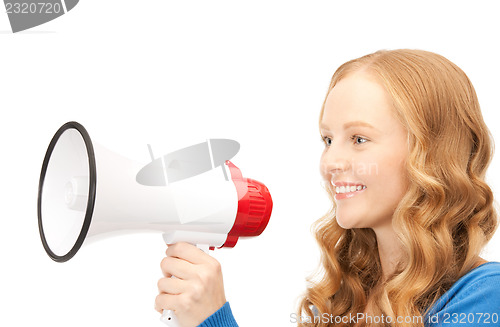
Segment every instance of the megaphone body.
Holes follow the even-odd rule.
[[[233,140],[215,139],[154,159],[147,166],[121,156],[93,142],[83,126],[75,122],[68,122],[57,131],[49,145],[42,167],[38,196],[38,217],[41,239],[47,253],[54,261],[63,262],[72,258],[84,243],[113,235],[135,232],[161,232],[167,244],[183,241],[208,247],[233,247],[240,237],[259,236],[268,224],[272,208],[272,200],[268,189],[260,182],[243,177],[239,169],[228,160],[239,150],[239,144]]]

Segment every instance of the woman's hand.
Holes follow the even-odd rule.
[[[186,327],[193,327],[198,325],[224,305],[226,301],[225,297],[221,267],[218,261],[195,246],[187,243],[180,242],[169,246],[166,252],[167,257],[162,260],[161,267],[164,277],[158,281],[159,294],[156,298],[155,305],[155,309],[161,313],[165,308],[174,311],[181,326]],[[177,278],[170,278],[173,276]]]

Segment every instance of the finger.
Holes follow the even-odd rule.
[[[193,245],[185,242],[180,242],[168,246],[166,252],[167,256],[170,256],[183,259],[193,264],[201,264],[209,262],[212,258],[207,254]]]
[[[178,295],[174,295],[162,293],[155,298],[155,310],[161,313],[165,310],[173,310],[175,311],[177,309],[176,304]]]
[[[186,288],[185,281],[175,278],[162,278],[158,281],[157,285],[159,293],[164,293],[173,295],[177,295],[182,293],[185,292]]]
[[[164,276],[166,277],[170,277],[174,276],[180,279],[189,279],[195,276],[194,272],[194,268],[192,264],[182,259],[177,258],[173,257],[166,257],[162,259],[160,266]]]
[[[169,257],[164,257],[160,263],[160,268],[162,271],[163,276],[167,278],[172,277],[174,276],[172,274],[167,271],[169,270],[168,268],[170,259],[166,259]]]

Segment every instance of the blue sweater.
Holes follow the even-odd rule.
[[[431,327],[452,326],[483,326],[496,327],[500,326],[500,262],[488,262],[477,267],[466,274],[456,282],[452,286],[449,290],[442,295],[432,306],[425,318],[425,325]]]
[[[469,272],[452,285],[453,286],[437,300],[423,319],[425,326],[430,327],[441,327],[468,326],[481,327],[500,327],[500,262],[488,262],[477,267]],[[197,327],[238,327],[238,326],[233,316],[228,301],[220,309],[202,323]]]
[[[229,302],[226,302],[221,308],[201,323],[198,327],[238,327],[238,326],[232,314],[230,307]]]

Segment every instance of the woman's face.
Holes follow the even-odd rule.
[[[321,133],[325,143],[325,148],[321,158],[321,172],[325,180],[330,183],[335,190],[336,218],[339,225],[344,228],[374,228],[390,226],[393,214],[407,187],[404,164],[408,155],[407,132],[393,115],[392,100],[382,85],[373,77],[365,72],[355,72],[341,79],[330,92],[327,98],[320,126]]]

